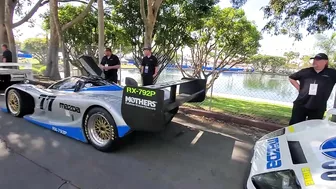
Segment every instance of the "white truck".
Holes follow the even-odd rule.
[[[26,79],[33,80],[32,64],[30,63],[0,63],[0,85],[3,86],[8,86],[12,83],[23,81]]]

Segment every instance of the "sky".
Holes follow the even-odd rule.
[[[294,39],[284,35],[278,36],[272,36],[263,32],[263,39],[260,41],[261,47],[258,53],[278,56],[282,56],[286,52],[291,51],[300,52],[300,55],[312,55],[318,53],[316,48],[314,50],[315,37],[311,35],[309,36],[305,36],[302,41],[295,42]],[[38,15],[44,12],[48,9],[47,5],[39,9],[40,10],[32,17],[35,21],[35,25],[31,28],[28,23],[23,24],[14,31],[16,36],[17,36],[17,40],[22,41],[28,38],[45,35],[44,31],[41,28],[41,20]],[[263,19],[263,13],[260,9],[264,6],[268,4],[269,0],[248,0],[246,4],[243,7],[244,10],[248,19],[255,22],[259,30],[261,30],[267,21]],[[229,0],[221,0],[219,4],[222,8],[229,7],[231,6]],[[19,17],[14,17],[15,21],[19,19]],[[330,31],[329,31],[324,34],[330,34]]]

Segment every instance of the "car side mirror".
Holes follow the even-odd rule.
[[[77,81],[76,85],[75,86],[74,92],[78,92],[79,91],[84,87],[85,83],[82,81]]]

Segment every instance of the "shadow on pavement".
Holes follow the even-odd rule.
[[[36,185],[38,178],[43,180],[40,188],[54,188],[67,180],[77,187],[88,189],[126,189],[130,188],[147,189],[190,189],[202,189],[206,188],[217,189],[239,189],[243,187],[244,173],[249,160],[249,152],[253,144],[252,140],[245,136],[237,134],[233,137],[190,129],[178,123],[172,123],[164,132],[156,133],[135,132],[122,141],[122,145],[118,151],[111,153],[101,153],[89,145],[82,143],[29,123],[22,119],[13,117],[8,114],[0,112],[0,137],[11,150],[6,154],[6,148],[0,148],[0,165],[6,165],[5,168],[1,167],[1,177],[9,182],[0,182],[0,188],[10,189],[19,184],[14,173],[19,173],[21,179],[27,181],[22,183],[21,187],[39,189]],[[192,122],[193,125],[202,126],[202,123]],[[11,174],[6,174],[9,168],[13,169]],[[51,187],[47,187],[42,183],[49,183]],[[27,174],[26,179],[23,174]],[[24,163],[26,161],[31,163]]]

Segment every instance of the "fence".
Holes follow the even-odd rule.
[[[185,105],[191,108],[203,109],[203,110],[227,113],[242,117],[287,125],[291,115],[292,102],[296,99],[298,92],[290,83],[287,75],[265,74],[253,72],[254,73],[240,72],[223,72],[216,80],[213,86],[208,90],[206,100],[201,103],[192,103]],[[166,69],[160,74],[157,83],[180,79],[182,75],[178,69]],[[132,77],[141,83],[141,78],[137,69],[121,69],[121,83],[124,84],[126,77]],[[328,101],[328,108],[333,107],[333,103],[335,96],[335,87]]]
[[[297,90],[289,83],[287,75],[267,74],[258,73],[254,72],[250,73],[239,71],[235,71],[233,72],[225,72],[219,75],[214,84],[208,91],[206,100],[201,103],[190,103],[186,105],[187,107],[201,109],[209,111],[220,112],[251,119],[255,119],[280,124],[287,125],[289,121],[291,114],[292,103],[298,95]],[[182,75],[180,71],[173,68],[163,70],[158,79],[158,83],[180,79]],[[135,68],[122,68],[119,73],[121,78],[121,84],[124,85],[126,77],[132,77],[141,84],[141,77],[138,70]],[[333,103],[335,96],[335,87],[328,101],[328,108],[333,107]]]

